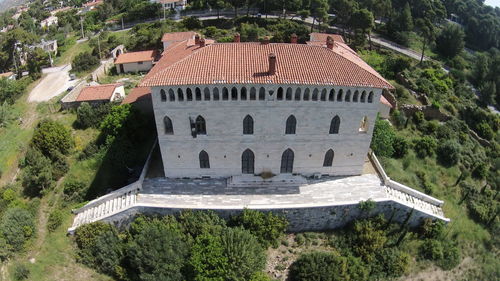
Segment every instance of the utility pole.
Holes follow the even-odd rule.
[[[85,36],[84,37],[83,23],[83,19],[84,18],[80,17],[81,28],[82,38],[82,40]]]
[[[16,78],[18,74],[18,70],[16,57],[15,52],[18,44],[17,40],[14,44],[13,53],[13,60],[16,71]]]
[[[124,28],[124,23],[123,16],[121,17],[122,31]]]
[[[97,35],[98,47],[99,55],[101,62],[102,60],[101,50],[100,43],[100,37],[99,39],[101,32],[101,30]]]

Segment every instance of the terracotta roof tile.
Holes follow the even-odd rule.
[[[269,44],[251,43],[218,43],[201,48],[195,47],[190,54],[181,48],[182,55],[180,55],[168,63],[156,65],[153,73],[148,74],[140,86],[149,86],[207,84],[227,83],[232,84],[246,83],[269,84],[303,84],[334,85],[360,87],[393,88],[390,84],[355,54],[340,45],[331,50],[325,47],[297,44],[273,43]],[[277,70],[275,75],[268,75],[268,57],[273,52],[277,58]],[[177,50],[169,49],[162,56],[167,59],[170,55],[175,57]]]
[[[165,33],[163,36],[161,41],[163,42],[167,41],[172,42],[182,41],[190,39],[193,39],[194,37],[197,33],[192,31],[187,31],[189,32],[179,32]]]
[[[149,50],[145,51],[133,52],[124,53],[120,54],[115,61],[115,64],[131,63],[136,62],[153,61],[157,55],[157,51],[155,50]]]
[[[0,77],[4,77],[7,78],[13,75],[13,72],[6,72],[4,73],[0,73]]]
[[[337,34],[318,33],[310,33],[310,41],[313,42],[326,42],[328,36],[332,37],[336,43],[337,42],[345,43],[345,42],[342,36]]]
[[[83,4],[83,6],[88,7],[99,5],[103,4],[105,2],[102,0],[94,0],[96,1],[91,1]]]
[[[77,101],[87,101],[106,100],[110,100],[117,86],[122,86],[122,84],[109,84],[94,86],[90,86],[86,87],[81,91],[76,100]]]
[[[147,99],[151,99],[151,88],[147,87],[137,87],[131,90],[131,91],[125,98],[122,102],[122,104],[128,104]]]

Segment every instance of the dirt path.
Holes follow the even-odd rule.
[[[47,101],[56,96],[57,96],[65,91],[71,86],[75,86],[78,81],[76,80],[70,80],[69,72],[71,69],[71,65],[66,65],[59,67],[55,67],[49,70],[44,70],[45,73],[47,73],[41,80],[39,84],[31,91],[28,100],[30,102],[38,102]]]

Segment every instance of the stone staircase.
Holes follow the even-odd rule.
[[[415,209],[441,218],[441,219],[445,219],[443,209],[442,211],[441,205],[425,201],[412,195],[390,187],[384,184],[385,191],[389,198],[395,201],[402,203]]]

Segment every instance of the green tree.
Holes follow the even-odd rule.
[[[324,281],[367,280],[368,273],[366,267],[362,266],[358,259],[351,257],[347,258],[326,252],[310,252],[312,253],[303,254],[294,262],[290,268],[290,280],[295,281]]]
[[[49,157],[54,158],[59,153],[64,155],[68,154],[73,147],[74,143],[70,131],[62,124],[58,121],[48,119],[44,119],[36,126],[32,141],[33,146],[40,150],[43,154]]]
[[[455,140],[447,140],[445,141],[440,143],[437,148],[437,153],[438,159],[442,165],[449,167],[455,165],[459,162],[461,153],[461,147],[459,143]]]
[[[445,25],[436,39],[436,48],[439,53],[445,57],[452,58],[458,55],[463,49],[465,43],[464,38],[465,38],[465,34],[462,28],[458,25],[449,23],[449,24]]]
[[[314,25],[317,20],[318,22],[318,26],[319,26],[321,22],[325,22],[328,18],[328,12],[329,8],[328,1],[326,0],[311,0],[310,5],[311,16],[313,17],[313,21],[311,27],[311,32],[313,32]]]
[[[422,158],[433,155],[436,149],[437,145],[436,140],[432,137],[429,136],[425,136],[414,140],[414,149],[418,156]]]
[[[72,70],[76,72],[81,72],[89,70],[96,66],[100,63],[98,57],[93,55],[89,52],[83,52],[77,55],[76,55],[72,62]]]
[[[480,94],[479,96],[481,103],[485,105],[489,105],[494,103],[497,90],[496,85],[493,81],[488,81],[483,83],[479,90]]]
[[[40,191],[45,190],[51,187],[53,183],[53,177],[52,164],[50,160],[46,157],[37,149],[30,148],[27,152],[24,161],[24,168],[21,175],[22,183],[23,187],[28,195],[37,196],[39,195]]]
[[[432,22],[427,18],[421,18],[416,21],[416,24],[418,32],[422,38],[422,51],[421,56],[420,63],[422,63],[427,45],[431,44],[435,39],[435,28]]]
[[[10,247],[15,251],[20,251],[24,246],[27,240],[34,236],[35,232],[35,228],[33,216],[26,210],[18,207],[13,207],[15,208],[10,208],[5,211],[0,222],[0,231],[1,235],[5,240]]]
[[[36,48],[28,53],[27,66],[29,73],[29,74],[32,79],[36,79],[40,78],[41,74],[41,70],[43,66],[45,66],[50,65],[49,56],[43,49],[39,48]]]
[[[256,236],[259,241],[264,247],[268,247],[270,245],[277,244],[278,238],[283,234],[287,227],[288,223],[285,218],[272,214],[271,212],[265,213],[258,211],[246,209],[243,212],[236,216],[231,217],[229,225],[234,226],[241,226],[249,231]]]
[[[361,36],[365,37],[364,36],[368,35],[370,47],[370,50],[372,46],[371,37],[371,31],[374,27],[374,20],[373,15],[369,10],[365,9],[360,9],[354,13],[351,19],[351,23],[353,27],[357,30],[361,31],[360,37]]]
[[[379,156],[390,157],[394,154],[394,149],[393,145],[395,137],[395,132],[391,125],[386,120],[377,119],[375,124],[373,136],[372,138],[371,147],[375,154]]]
[[[346,38],[346,29],[350,26],[351,18],[354,13],[359,7],[358,2],[351,0],[332,0],[332,8],[336,13],[335,22],[339,24],[343,27],[342,28],[344,38]]]

